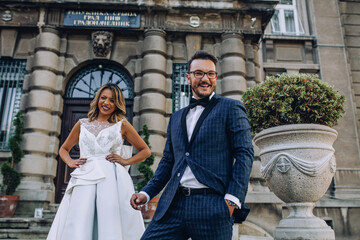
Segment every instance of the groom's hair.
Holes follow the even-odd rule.
[[[201,50],[196,52],[195,53],[188,62],[188,71],[190,74],[190,67],[192,62],[196,59],[211,60],[215,65],[215,67],[218,61],[217,58],[213,55],[203,50]]]

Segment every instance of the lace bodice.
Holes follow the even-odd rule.
[[[121,132],[122,121],[115,123],[96,121],[96,120],[91,122],[87,119],[80,119],[80,123],[81,127],[79,140],[80,152],[81,157],[89,157],[95,155],[106,155],[112,153],[119,154],[123,143]]]
[[[91,122],[90,122],[88,118],[84,118],[79,120],[81,125],[82,126],[86,128],[89,132],[96,136],[104,129],[109,127],[115,124],[116,123],[110,123],[107,121],[101,121],[95,120]]]

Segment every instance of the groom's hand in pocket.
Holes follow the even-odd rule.
[[[139,193],[134,193],[131,198],[130,201],[131,206],[132,206],[134,209],[139,210],[141,209],[141,205],[145,204],[147,202],[147,198],[145,194]]]

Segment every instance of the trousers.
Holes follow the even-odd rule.
[[[216,194],[200,194],[185,196],[181,193],[177,192],[169,208],[163,217],[158,221],[153,220],[149,225],[141,239],[142,240],[186,240],[191,237],[192,240],[231,240],[232,236],[233,217],[230,216],[229,210],[223,196]]]

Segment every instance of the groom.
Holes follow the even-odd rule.
[[[249,209],[244,203],[253,161],[253,148],[250,127],[243,104],[239,101],[221,97],[214,93],[217,79],[216,65],[217,59],[212,55],[204,51],[198,51],[188,62],[189,73],[185,76],[192,88],[193,97],[189,106],[178,111],[171,116],[168,126],[166,143],[162,158],[153,177],[140,193],[135,193],[130,200],[133,208],[137,209],[156,195],[166,186],[159,201],[158,206],[152,221],[147,228],[141,239],[172,240],[185,240],[190,237],[194,240],[230,240],[232,236],[232,228],[233,222],[241,223],[248,215]]]

